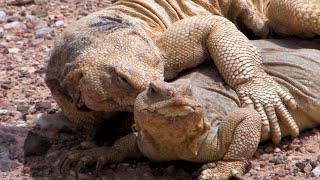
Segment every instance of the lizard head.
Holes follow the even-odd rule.
[[[46,82],[50,88],[50,80],[58,80],[59,83],[51,83],[56,85],[59,84],[64,94],[71,99],[72,103],[80,110],[90,110],[110,112],[113,111],[132,111],[135,98],[141,92],[148,86],[149,82],[154,80],[163,79],[164,67],[159,51],[145,32],[138,27],[120,18],[105,16],[97,16],[96,19],[88,21],[82,20],[78,21],[76,25],[80,23],[89,24],[76,32],[71,24],[71,30],[67,29],[64,34],[60,43],[57,44],[50,58],[46,76]]]
[[[168,145],[172,142],[172,147],[176,147],[180,145],[179,143],[183,142],[191,147],[194,139],[198,137],[206,131],[208,127],[204,120],[204,109],[193,95],[192,91],[192,87],[189,80],[184,79],[180,79],[174,82],[170,83],[162,81],[157,81],[151,82],[148,88],[137,97],[134,108],[134,117],[137,128],[142,134],[149,134],[145,136],[150,136],[157,140],[161,139],[162,140],[166,139],[166,144]],[[198,150],[190,148],[189,150],[193,153]]]

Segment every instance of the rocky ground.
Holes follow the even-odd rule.
[[[46,65],[55,37],[59,35],[68,24],[90,13],[107,6],[110,1],[96,0],[85,1],[79,0],[0,0],[0,179],[63,179],[58,170],[58,166],[61,159],[68,151],[84,140],[85,136],[75,129],[61,113],[44,82],[44,76]],[[318,179],[320,175],[320,128],[302,133],[299,137],[294,139],[286,138],[280,145],[276,146],[269,142],[262,143],[252,161],[252,169],[245,175],[249,179]],[[110,165],[103,169],[102,176],[118,179],[193,179],[198,175],[197,169],[201,165],[182,162],[158,163],[152,163],[145,159],[137,161],[129,161],[116,165]],[[93,166],[81,172],[80,179],[92,179]],[[71,175],[68,179],[74,177],[74,171],[70,170]]]

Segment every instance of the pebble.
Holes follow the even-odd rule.
[[[270,146],[268,146],[263,150],[267,153],[270,153],[274,151],[274,148]]]
[[[17,127],[26,127],[27,125],[27,123],[22,122],[15,125]]]
[[[49,1],[47,0],[34,0],[34,2],[36,5],[40,5],[45,4]]]
[[[312,170],[312,167],[309,162],[303,169],[304,172],[308,174],[310,174]]]
[[[53,33],[53,30],[51,28],[47,27],[42,27],[44,28],[41,28],[37,30],[36,31],[35,33],[37,38],[42,38]]]
[[[315,176],[320,176],[320,166],[318,166],[314,168],[311,172],[312,175]]]
[[[173,175],[176,171],[176,170],[175,166],[172,165],[166,168],[166,173],[167,171],[168,175]]]
[[[17,21],[13,21],[15,22],[8,23],[3,26],[4,29],[7,30],[11,29],[18,28],[21,26],[21,23]]]
[[[7,20],[7,22],[13,22],[17,21],[17,22],[21,21],[20,17],[19,17],[13,16],[15,17],[9,17]]]
[[[25,117],[26,122],[27,121],[30,121],[34,119],[34,115],[27,114]]]
[[[28,111],[30,107],[31,106],[24,105],[21,105],[17,106],[17,111],[21,111],[19,112],[24,111]]]
[[[46,110],[51,108],[52,107],[50,102],[40,102],[42,103],[38,103],[35,105],[35,109],[38,111]]]
[[[276,148],[275,147],[274,152],[277,153],[281,152],[281,149],[280,148]]]
[[[44,42],[44,38],[39,38],[32,40],[32,44],[31,42],[32,46],[36,46],[43,43]]]
[[[0,22],[6,22],[7,20],[6,13],[4,11],[0,11]]]
[[[286,159],[285,161],[284,157],[280,157],[282,156],[278,157],[274,157],[274,158],[269,160],[270,163],[273,163],[277,165],[278,164],[286,164]]]
[[[22,5],[27,4],[33,2],[33,0],[8,0],[5,2],[9,5]]]
[[[47,22],[42,20],[36,16],[32,15],[26,15],[26,24],[27,28],[34,29],[39,29],[45,27],[47,27]]]
[[[18,53],[20,50],[19,48],[9,48],[8,51],[9,49],[9,53],[14,54]]]
[[[129,167],[131,165],[128,163],[120,163],[119,166],[122,167],[120,166],[125,167]]]
[[[31,12],[31,14],[36,16],[39,17],[47,17],[48,15],[48,11],[44,9],[40,8],[35,8],[37,9],[33,9]]]
[[[61,21],[56,21],[55,24],[56,27],[60,27],[64,25],[64,21],[60,20]]]
[[[4,29],[0,27],[0,38],[3,38],[4,36]]]
[[[10,113],[9,110],[4,109],[0,109],[0,115],[8,115]]]
[[[13,87],[12,84],[1,84],[1,88],[7,90],[13,89],[11,88]]]

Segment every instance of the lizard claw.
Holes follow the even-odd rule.
[[[103,165],[101,164],[103,164],[99,159],[96,165],[95,173],[96,177],[99,177],[100,176],[100,172]]]
[[[78,175],[80,170],[85,167],[85,166],[84,162],[80,161],[78,161],[75,167],[75,175],[77,180],[79,177]]]
[[[61,160],[58,166],[59,166],[59,171],[62,176],[64,173],[64,165],[66,161],[67,159],[68,161],[68,154],[64,155],[64,156]]]
[[[69,174],[68,172],[70,171],[71,167],[72,164],[76,162],[76,160],[67,158],[64,162],[61,168],[60,168],[62,172],[61,174],[65,177]]]
[[[294,137],[298,136],[299,130],[297,125],[290,114],[285,106],[292,109],[296,108],[296,103],[290,93],[281,88],[279,84],[270,76],[265,73],[259,73],[258,75],[247,82],[238,86],[236,89],[241,101],[242,107],[249,106],[253,106],[261,116],[262,124],[261,135],[262,139],[266,139],[270,134],[272,141],[276,144],[280,142],[281,138],[281,130],[279,124],[279,119],[289,130],[290,134]]]

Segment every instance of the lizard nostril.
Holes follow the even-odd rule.
[[[147,95],[152,95],[156,93],[156,90],[152,87],[150,86],[148,89],[147,93],[149,94]]]

